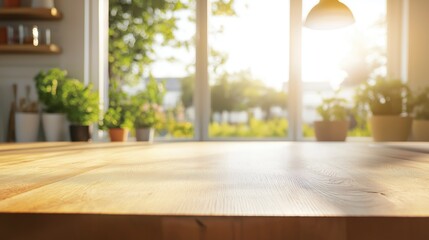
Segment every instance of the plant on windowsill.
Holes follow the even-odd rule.
[[[104,115],[103,122],[101,128],[109,131],[110,140],[113,142],[123,142],[127,141],[128,137],[129,129],[133,128],[133,118],[130,111],[126,110],[126,106],[110,106]]]
[[[162,107],[161,107],[165,93],[165,88],[163,83],[158,83],[154,78],[150,78],[146,85],[145,90],[132,97],[133,107],[133,114],[135,117],[135,121],[134,123],[136,131],[136,141],[142,141],[153,142],[155,132],[154,127],[161,122]]]
[[[67,79],[63,87],[64,88],[65,110],[66,108],[67,117],[71,124],[69,128],[70,130],[70,136],[72,141],[81,141],[88,142],[91,138],[91,128],[94,123],[98,121],[99,107],[99,101],[98,94],[92,90],[92,85],[85,86],[83,83],[78,80],[74,79]]]
[[[48,141],[61,141],[65,140],[66,130],[66,118],[63,94],[63,86],[67,77],[67,72],[58,68],[54,68],[47,71],[41,71],[34,77],[36,89],[39,100],[42,104],[42,122],[45,138]]]
[[[407,141],[411,132],[412,120],[410,113],[413,108],[411,91],[407,85],[401,82],[401,80],[394,80],[382,78],[378,78],[374,81],[366,83],[357,89],[355,97],[356,105],[359,108],[364,108],[369,109],[372,114],[370,118],[370,125],[372,134],[374,141]]]
[[[415,102],[415,118],[413,122],[412,132],[413,140],[420,141],[429,141],[429,87],[426,87],[426,88],[419,92],[419,93],[416,98],[414,104]]]
[[[323,121],[315,121],[315,132],[317,141],[345,141],[347,137],[347,134],[349,126],[349,121],[347,120],[348,114],[347,102],[345,99],[336,97],[322,99],[322,102],[316,109],[318,113],[321,117]]]

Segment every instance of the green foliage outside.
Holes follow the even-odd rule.
[[[40,71],[34,78],[39,101],[43,104],[44,112],[49,113],[65,113],[65,100],[63,96],[63,86],[66,81],[67,77],[67,72],[58,68],[54,68],[47,71]]]
[[[211,106],[213,112],[236,111],[241,111],[260,107],[265,114],[265,119],[270,119],[270,109],[273,107],[280,107],[283,109],[287,109],[287,95],[286,93],[267,86],[262,81],[255,79],[248,71],[244,71],[233,74],[223,73],[218,79],[210,88],[211,98]],[[185,107],[190,107],[193,103],[193,93],[195,78],[193,77],[189,77],[182,80],[181,90],[182,92],[181,99]]]
[[[420,92],[418,94],[415,100],[415,115],[416,119],[421,120],[429,120],[429,87],[426,88]]]
[[[264,121],[260,120],[252,119],[249,124],[244,124],[212,123],[209,126],[209,133],[211,137],[218,138],[227,138],[231,137],[242,138],[285,138],[288,134],[288,121],[285,119],[273,119]],[[181,122],[171,121],[168,125],[168,135],[165,137],[182,138],[193,138],[193,124],[189,122]],[[367,124],[364,129],[356,128],[350,130],[348,134],[349,137],[368,137],[372,135]],[[308,124],[303,124],[303,138],[314,138],[315,136],[314,127]]]
[[[265,121],[253,119],[250,119],[248,124],[242,124],[214,123],[210,124],[209,129],[209,135],[212,137],[252,137],[259,138],[270,137],[274,138],[279,137],[287,137],[288,133],[288,121],[285,119],[273,119]]]
[[[191,45],[195,45],[194,39],[179,39],[175,36],[178,28],[179,14],[185,10],[195,9],[196,5],[196,0],[131,0],[127,1],[121,0],[109,0],[109,74],[112,87],[135,83],[140,80],[144,73],[148,73],[148,68],[157,58],[155,46],[166,46],[190,48]],[[213,16],[231,16],[236,14],[233,8],[234,0],[215,0],[210,2]],[[195,22],[194,16],[189,16],[189,21]]]
[[[188,122],[178,122],[174,120],[170,121],[169,121],[167,125],[167,129],[166,129],[168,134],[167,137],[180,138],[193,138],[194,136],[194,128],[192,123]]]
[[[99,107],[98,103],[99,101],[97,93],[92,90],[92,85],[86,86],[78,80],[74,79],[69,79],[64,82],[63,88],[63,93],[66,111],[68,120],[73,124],[84,126],[88,126],[93,123],[98,121]]]
[[[340,121],[347,120],[348,112],[347,106],[347,102],[345,99],[336,97],[331,97],[333,98],[325,98],[323,99],[321,104],[316,108],[317,113],[322,117],[323,121]]]

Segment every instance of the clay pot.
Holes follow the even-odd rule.
[[[128,129],[118,128],[111,128],[113,129],[109,129],[109,133],[110,139],[112,142],[123,142],[127,141],[128,137]]]
[[[92,136],[91,131],[92,130],[90,126],[72,125],[71,124],[69,128],[70,130],[70,135],[71,141],[76,142],[88,142],[90,141]]]
[[[21,1],[19,0],[3,0],[3,7],[6,8],[13,8],[20,7],[21,3]]]
[[[413,121],[412,132],[412,136],[414,141],[423,141],[428,142],[429,140],[429,120],[415,120]]]
[[[370,125],[372,134],[374,141],[378,142],[393,141],[407,141],[410,135],[411,131],[412,123],[412,117],[393,116],[389,116],[372,116],[370,119]]]
[[[349,129],[349,122],[345,120],[343,121],[317,121],[313,124],[315,124],[315,132],[317,141],[345,141],[347,137],[348,127]]]

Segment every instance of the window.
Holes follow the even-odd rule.
[[[297,17],[304,18],[319,0],[267,0],[263,1],[243,0],[184,0],[162,1],[128,1],[110,0],[110,23],[116,21],[117,29],[130,31],[116,38],[137,52],[134,60],[142,58],[148,60],[121,70],[139,73],[137,83],[120,86],[130,95],[143,88],[151,77],[165,84],[166,92],[163,105],[163,123],[158,126],[158,138],[168,139],[221,140],[232,139],[236,140],[251,139],[264,140],[285,139],[294,140],[312,139],[314,135],[313,122],[318,119],[316,108],[321,102],[322,98],[337,95],[352,101],[354,89],[362,82],[386,74],[386,55],[387,35],[386,0],[342,0],[352,11],[356,20],[356,25],[339,30],[319,31],[302,28],[302,34],[290,31],[291,18],[294,28],[300,28]],[[353,126],[350,130],[350,136],[368,136],[366,123],[353,118]],[[125,12],[136,3],[143,11],[141,20],[135,21],[132,30],[128,24],[130,15]],[[293,79],[294,73],[289,68],[295,55],[299,55],[300,78]],[[117,58],[125,54],[124,49],[117,51],[118,43],[110,40],[110,51],[114,51]],[[139,49],[133,46],[135,34],[145,39],[145,45]],[[116,4],[129,4],[123,10],[115,10]],[[297,33],[301,41],[289,41]],[[111,39],[117,33],[110,31]],[[302,11],[296,11],[299,7],[302,2]],[[118,21],[119,14],[124,18]],[[127,64],[133,60],[125,59]],[[111,57],[111,63],[117,60]]]

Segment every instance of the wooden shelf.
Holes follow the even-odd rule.
[[[58,9],[54,8],[34,8],[23,7],[19,8],[0,8],[0,21],[3,20],[34,20],[53,21],[57,21],[62,19],[62,14]]]
[[[29,45],[21,45],[15,44],[17,45],[0,45],[0,54],[57,54],[61,53],[61,48],[54,44],[48,45],[41,45],[37,46]]]

